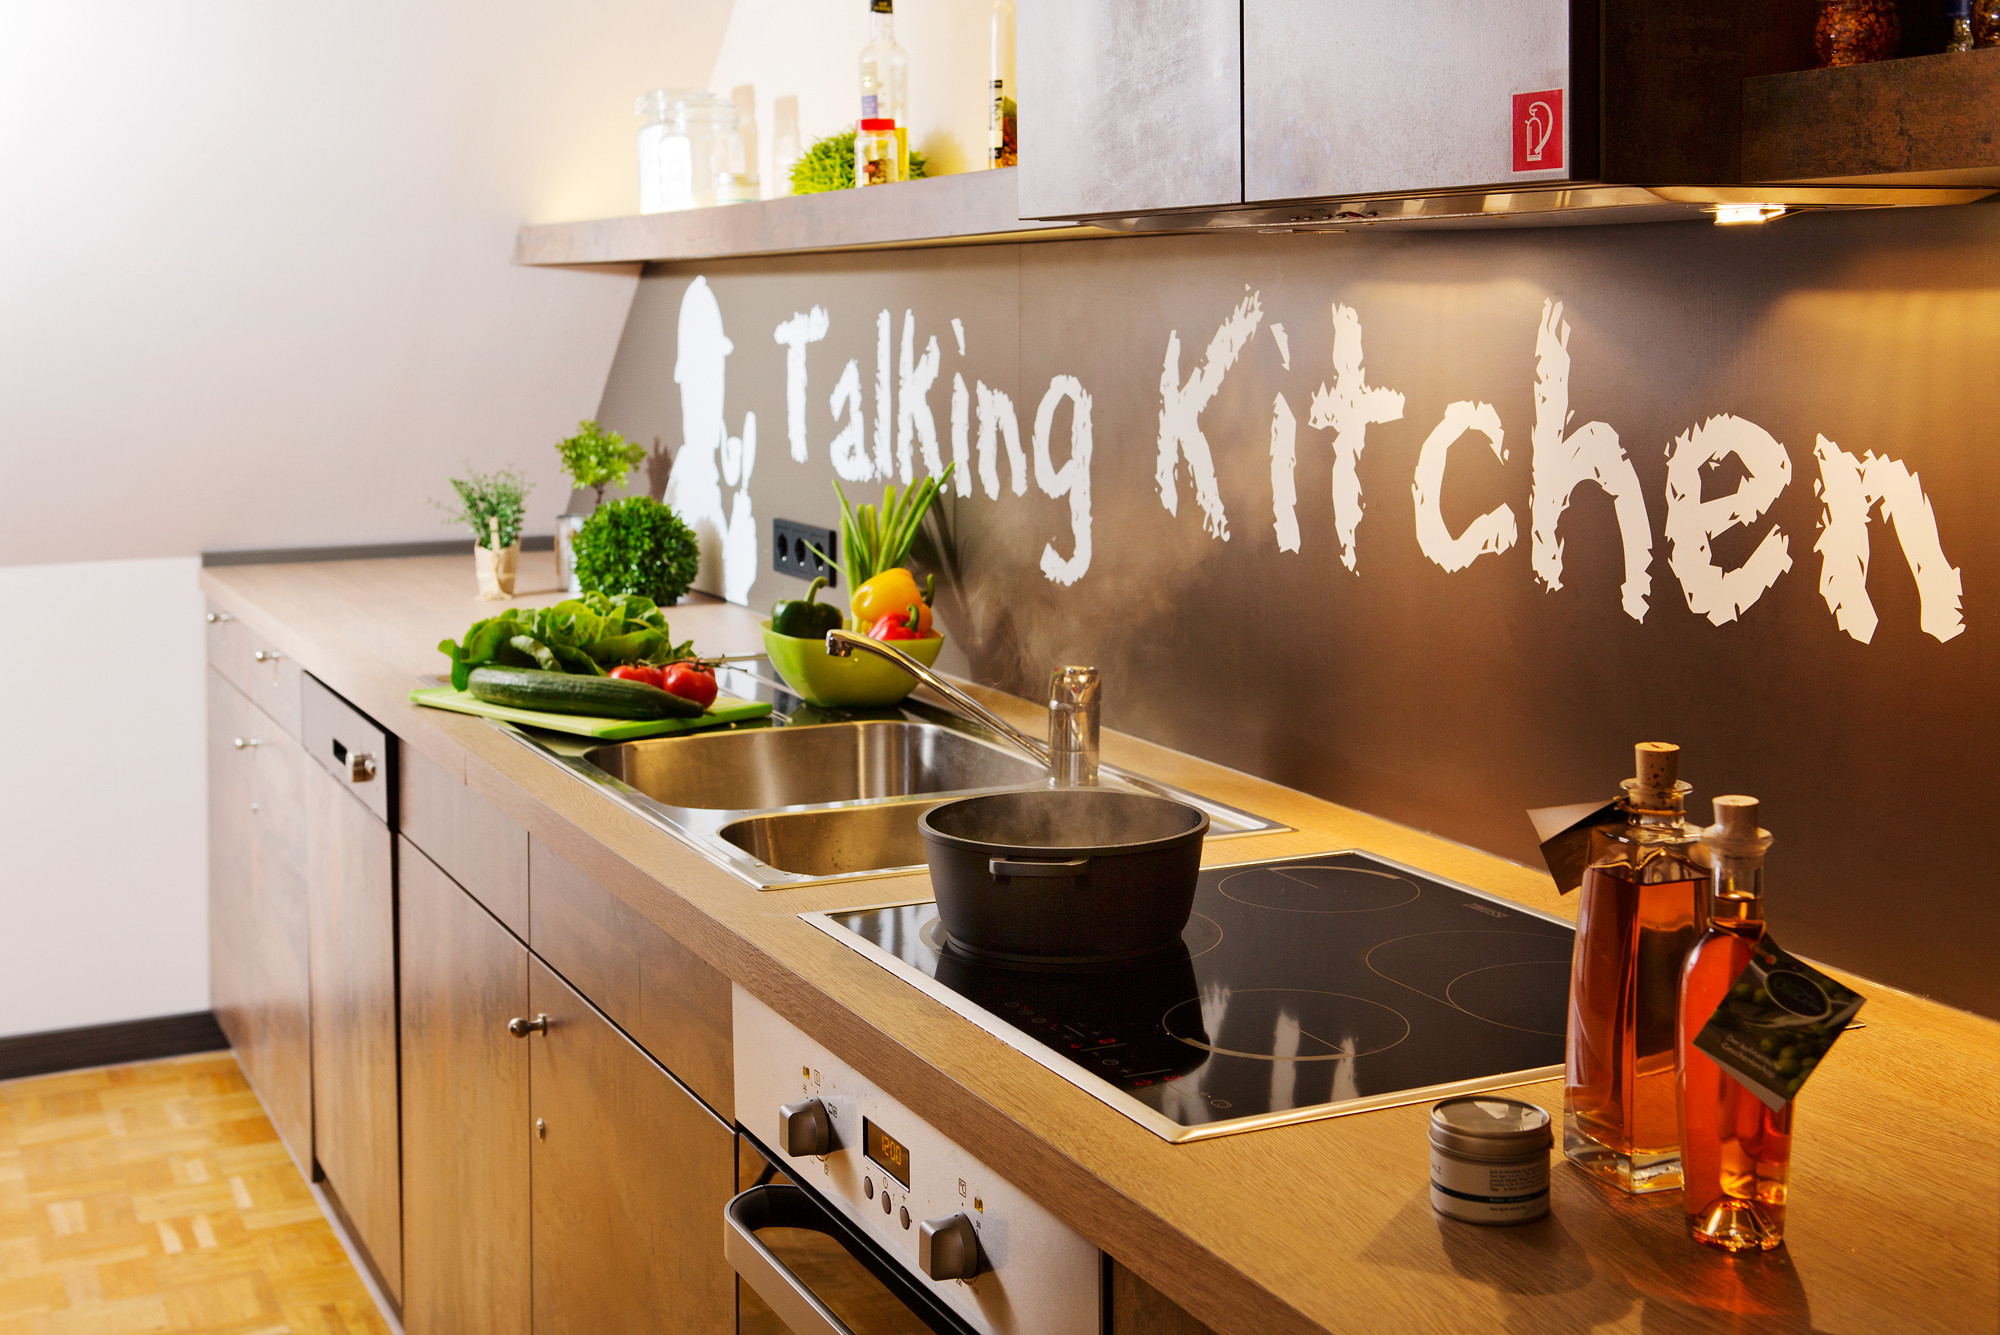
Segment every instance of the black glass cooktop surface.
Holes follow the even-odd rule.
[[[1573,932],[1569,925],[1362,852],[1349,851],[1204,870],[1180,949],[1141,961],[1083,968],[1005,967],[968,958],[947,943],[931,901],[803,916],[1165,1138],[1185,1140],[1519,1084],[1561,1073]]]

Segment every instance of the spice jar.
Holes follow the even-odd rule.
[[[1432,1205],[1439,1214],[1465,1222],[1486,1225],[1510,1225],[1530,1222],[1547,1215],[1553,1138],[1549,1114],[1538,1106],[1504,1098],[1473,1096],[1446,1100],[1433,1107],[1430,1123]]]
[[[858,121],[855,145],[855,185],[868,186],[893,183],[899,180],[900,148],[894,119],[886,118],[865,118]]]

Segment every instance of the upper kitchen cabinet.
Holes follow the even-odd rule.
[[[1244,200],[1259,201],[1449,189],[1468,185],[1591,178],[1596,167],[1592,88],[1574,89],[1579,43],[1595,40],[1594,26],[1571,0],[1497,0],[1479,5],[1447,0],[1242,0],[1242,148]],[[1589,131],[1581,145],[1571,119],[1581,99]]]
[[[1311,230],[1388,223],[1439,225],[1568,220],[1580,213],[1615,221],[1699,215],[1726,203],[1760,202],[1805,208],[1963,203],[1987,192],[1982,177],[1780,183],[1745,172],[1745,89],[1760,77],[1811,67],[1816,0],[1495,0],[1477,6],[1446,0],[1139,0],[1087,5],[1021,0],[1022,145],[1019,198],[1023,219],[1078,220],[1126,231],[1230,229]]]
[[[1242,16],[1239,0],[1141,0],[1080,4],[1065,0],[1022,0],[1017,12],[1018,56],[1023,107],[1018,194],[1020,217],[1042,219],[1210,206],[1240,202],[1242,197]]]

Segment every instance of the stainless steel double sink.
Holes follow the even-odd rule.
[[[769,723],[688,735],[605,744],[497,723],[524,744],[565,766],[637,812],[675,834],[758,889],[777,889],[922,869],[927,859],[917,820],[945,799],[1045,784],[1045,771],[956,714],[922,705],[908,705],[855,718],[802,708]],[[1170,796],[1204,809],[1211,817],[1211,837],[1262,832],[1284,827],[1196,795],[1104,767],[1102,784]]]

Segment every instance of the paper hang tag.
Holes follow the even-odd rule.
[[[1587,803],[1529,810],[1527,814],[1535,828],[1545,862],[1560,894],[1566,894],[1580,887],[1589,858],[1590,833],[1596,826],[1625,822],[1625,815],[1615,799],[1602,803]]]
[[[1753,948],[1752,956],[1722,1002],[1694,1039],[1694,1044],[1775,1112],[1792,1100],[1865,1001],[1863,997],[1789,954],[1767,936]]]

